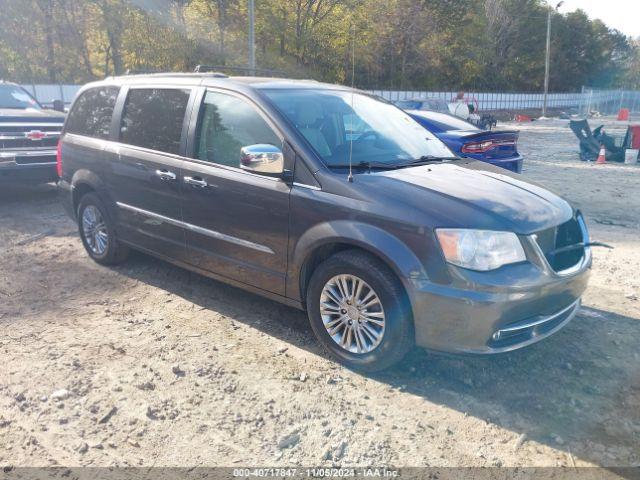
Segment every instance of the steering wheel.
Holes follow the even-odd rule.
[[[369,137],[373,137],[376,139],[380,138],[379,137],[379,133],[375,131],[369,130],[362,132],[355,142],[360,142]]]

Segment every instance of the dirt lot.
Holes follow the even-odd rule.
[[[522,126],[520,149],[526,156],[524,175],[566,196],[585,212],[593,238],[615,245],[615,250],[596,249],[592,279],[580,314],[562,332],[531,348],[494,358],[450,358],[417,351],[391,372],[368,376],[353,373],[327,360],[315,341],[302,313],[138,254],[118,268],[103,268],[90,261],[82,248],[73,223],[63,214],[52,187],[0,189],[0,464],[17,466],[78,465],[212,466],[281,465],[509,466],[640,465],[640,166],[586,164],[578,161],[576,143],[564,120]]]

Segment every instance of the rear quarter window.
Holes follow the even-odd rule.
[[[107,139],[109,136],[111,120],[119,90],[119,87],[99,87],[84,91],[75,102],[68,116],[65,129],[66,132],[76,134],[97,138]]]
[[[185,114],[190,94],[190,89],[148,88],[136,88],[129,91],[122,115],[120,130],[120,141],[127,144],[178,155]]]

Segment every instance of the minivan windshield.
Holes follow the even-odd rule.
[[[39,109],[41,108],[37,101],[23,89],[21,87],[14,85],[4,85],[0,84],[0,108],[11,109],[25,109],[30,108]]]
[[[393,166],[423,159],[455,159],[454,154],[439,140],[415,121],[406,113],[395,106],[369,95],[350,91],[322,89],[264,89],[265,94],[306,139],[326,165],[330,167],[343,167],[349,164],[350,151],[352,164],[384,165]]]

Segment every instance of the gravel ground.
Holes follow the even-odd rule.
[[[563,120],[521,125],[520,149],[526,156],[524,175],[562,194],[583,210],[594,238],[615,245],[615,250],[595,249],[592,279],[579,315],[563,331],[531,348],[492,358],[454,358],[416,351],[392,371],[366,376],[352,372],[325,358],[302,313],[139,254],[118,268],[104,268],[88,260],[72,223],[57,204],[54,187],[0,189],[0,464],[19,466],[245,466],[249,465],[438,466],[640,466],[640,166],[586,164],[578,160],[576,141]]]

